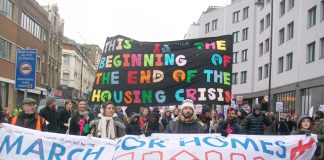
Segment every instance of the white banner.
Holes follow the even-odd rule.
[[[304,135],[288,136],[260,136],[230,135],[227,137],[223,137],[218,134],[155,134],[150,137],[136,136],[126,136],[116,141],[94,138],[48,133],[31,130],[5,124],[4,128],[0,129],[0,159],[4,159],[35,160],[39,159],[43,160],[70,160],[74,159],[87,160],[92,160],[96,159],[101,160],[285,160],[289,159],[294,160],[307,160],[311,158],[316,149],[317,135],[308,136]]]

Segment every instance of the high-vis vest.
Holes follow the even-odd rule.
[[[37,121],[35,130],[41,131],[41,127],[45,122],[44,118],[41,118],[38,114],[37,117]],[[12,120],[11,124],[14,125],[16,125],[18,118],[18,116],[15,116]]]

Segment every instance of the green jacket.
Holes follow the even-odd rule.
[[[320,120],[315,123],[314,132],[316,135],[317,133],[318,139],[320,142],[324,142],[324,119],[323,119],[321,120]]]

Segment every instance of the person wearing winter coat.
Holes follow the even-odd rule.
[[[320,145],[320,154],[316,157],[319,159],[324,159],[324,113],[321,111],[317,111],[314,117],[315,117],[315,123],[314,132],[317,136],[318,141]]]
[[[159,117],[160,117],[158,113],[154,112],[152,112],[147,123],[145,123],[141,129],[143,134],[147,135],[145,136],[149,136],[153,133],[164,133],[164,129],[162,123],[159,122]]]
[[[212,124],[211,112],[211,108],[207,105],[203,105],[202,110],[202,112],[199,118],[204,125],[205,125],[206,129],[204,132],[205,133],[215,133],[215,131],[216,130],[212,129],[211,122]]]
[[[139,135],[143,134],[141,132],[140,124],[139,123],[140,115],[134,112],[133,113],[132,111],[131,116],[126,126],[126,134],[129,135]]]
[[[238,108],[237,111],[237,120],[236,120],[239,125],[243,125],[243,123],[245,119],[245,118],[247,115],[246,111],[244,109],[240,108]]]
[[[279,122],[279,126],[278,131],[280,135],[290,135],[294,128],[297,128],[297,122],[296,122],[293,120],[291,115],[288,114],[286,115],[284,120]]]
[[[58,129],[59,123],[58,112],[56,111],[57,103],[55,98],[47,98],[46,101],[46,107],[40,110],[39,115],[45,119],[47,123],[46,124],[48,132],[59,133],[59,127]]]
[[[196,134],[204,132],[206,128],[199,120],[196,115],[195,108],[195,106],[192,100],[191,99],[187,99],[185,100],[184,100],[180,108],[182,113],[175,119],[171,122],[170,122],[165,131],[165,133],[183,134],[190,133],[196,133]]]
[[[66,133],[68,129],[68,124],[69,126],[68,122],[71,117],[72,113],[72,102],[68,100],[68,101],[65,102],[65,107],[60,109],[58,112],[59,124],[59,133],[63,133],[64,134]]]
[[[172,115],[172,111],[170,110],[165,110],[163,118],[161,119],[161,123],[162,123],[164,128],[166,128],[166,127],[169,123],[169,122],[173,120]]]
[[[143,109],[143,112],[141,117],[140,118],[140,127],[141,129],[148,120],[150,113],[150,109],[147,107]]]
[[[221,133],[221,135],[227,137],[229,133],[230,134],[241,134],[242,132],[242,130],[240,126],[237,122],[236,116],[237,112],[236,110],[230,108],[228,117],[225,121],[221,122],[220,123],[217,128],[217,133]]]
[[[263,135],[264,133],[264,125],[269,126],[272,124],[272,123],[265,114],[261,112],[261,105],[259,104],[255,104],[254,108],[253,106],[253,110],[252,114],[251,114],[245,118],[245,120],[243,124],[243,129],[245,134],[252,135]]]
[[[91,133],[92,136],[105,139],[114,139],[122,137],[126,134],[125,130],[125,126],[123,122],[118,116],[116,113],[117,111],[116,105],[112,102],[111,101],[107,101],[102,105],[101,114],[90,123]]]
[[[93,114],[90,114],[88,110],[87,109],[87,104],[85,100],[79,100],[77,103],[77,111],[72,115],[69,126],[69,134],[72,135],[87,136],[90,132],[90,127],[89,125],[92,119],[94,119]]]
[[[277,135],[277,124],[275,119],[274,114],[273,112],[268,112],[265,114],[267,117],[271,122],[272,123],[268,126],[264,125],[265,131],[264,130],[264,135]]]
[[[225,117],[224,113],[220,113],[217,115],[217,119],[216,119],[214,123],[213,121],[212,129],[216,131],[217,131],[217,129],[220,123],[222,123],[224,121]]]
[[[291,134],[294,135],[298,135],[311,134],[311,133],[313,129],[315,124],[314,120],[310,116],[306,115],[300,115],[298,119],[297,126],[297,130],[292,132]]]

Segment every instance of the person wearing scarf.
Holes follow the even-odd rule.
[[[99,114],[97,118],[93,120],[90,124],[91,132],[91,136],[92,136],[105,139],[114,139],[122,137],[126,134],[125,131],[125,126],[121,119],[117,117],[116,111],[116,107],[114,103],[110,101],[106,101],[102,106],[102,111],[101,109],[102,114]]]
[[[193,101],[190,99],[185,99],[180,107],[182,114],[181,114],[175,119],[168,124],[166,128],[165,133],[183,134],[190,133],[194,134],[195,133],[203,133],[206,129],[206,128],[199,120],[196,115],[195,108]]]
[[[92,118],[90,118],[89,113],[87,110],[87,104],[85,100],[79,100],[77,103],[77,107],[78,111],[76,113],[75,112],[71,118],[69,128],[69,134],[72,135],[87,136],[85,135],[89,134],[89,124]]]
[[[228,117],[225,121],[221,122],[217,128],[217,133],[221,133],[221,135],[227,137],[229,133],[230,134],[241,134],[242,132],[242,130],[239,124],[237,123],[236,118],[237,111],[231,108],[230,108],[228,112]]]
[[[149,118],[149,121],[147,123],[146,122],[142,128],[142,133],[146,135],[151,135],[153,133],[163,133],[164,131],[164,129],[162,123],[159,122],[159,114],[155,112],[152,112]]]

